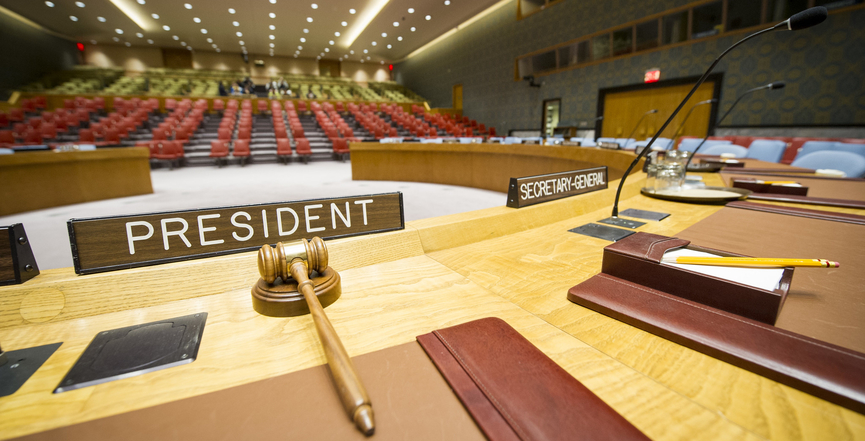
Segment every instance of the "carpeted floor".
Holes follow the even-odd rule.
[[[71,205],[0,217],[0,225],[23,223],[30,241],[40,269],[62,268],[72,266],[66,221],[71,219],[227,206],[245,204],[265,203],[402,191],[404,198],[406,221],[457,213],[504,205],[507,199],[504,193],[461,187],[420,183],[381,181],[351,181],[351,162],[324,161],[307,164],[255,164],[244,167],[232,166],[219,169],[212,167],[190,167],[174,170],[156,169],[151,172],[154,194]]]

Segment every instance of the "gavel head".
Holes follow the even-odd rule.
[[[322,272],[328,267],[328,254],[325,244],[321,238],[314,237],[309,242],[305,239],[286,243],[278,242],[274,248],[268,245],[263,245],[258,254],[258,267],[260,275],[266,283],[271,284],[279,277],[285,280],[290,277],[290,263],[297,258],[305,262],[311,276],[313,271]]]

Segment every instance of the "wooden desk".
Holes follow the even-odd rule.
[[[635,157],[632,151],[560,146],[488,144],[428,144],[412,143],[392,144],[370,143],[350,143],[352,178],[356,180],[378,180],[423,182],[479,188],[507,193],[510,177],[523,177],[595,167],[602,165],[608,166],[608,180],[618,180]]]
[[[113,148],[90,151],[56,152],[51,151],[25,152],[0,156],[0,186],[2,193],[0,200],[0,216],[58,206],[128,196],[153,193],[150,176],[149,151],[142,147],[127,148]]]
[[[343,275],[343,296],[326,310],[349,353],[353,356],[408,342],[423,333],[486,316],[501,317],[651,438],[667,440],[720,439],[834,440],[865,439],[865,417],[637,329],[567,301],[567,289],[600,271],[602,248],[610,242],[570,233],[568,229],[609,216],[616,181],[609,189],[516,210],[503,207],[410,222],[404,231],[330,241],[331,265]],[[4,439],[138,409],[324,364],[325,360],[310,317],[272,318],[258,315],[251,308],[250,287],[258,279],[254,252],[78,277],[69,269],[48,270],[24,285],[0,288],[0,341],[8,350],[62,341],[63,345],[16,394],[0,399],[0,438]],[[191,364],[55,395],[50,393],[98,331],[205,311],[210,313],[197,360]],[[646,177],[639,173],[625,186],[621,206],[672,213],[670,218],[637,229],[671,236],[722,208],[718,206],[689,205],[646,198],[638,193]],[[709,185],[719,185],[717,174],[703,177]]]

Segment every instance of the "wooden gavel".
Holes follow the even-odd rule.
[[[286,280],[290,275],[298,284],[298,290],[304,297],[307,303],[326,356],[339,396],[346,411],[357,427],[364,435],[369,436],[374,433],[374,420],[371,402],[349,357],[336,332],[327,317],[315,293],[313,284],[309,277],[313,271],[322,272],[327,268],[328,254],[324,241],[317,236],[310,241],[303,239],[290,243],[277,243],[275,249],[265,244],[260,250],[258,256],[258,269],[263,280],[269,284],[273,284],[277,277]]]

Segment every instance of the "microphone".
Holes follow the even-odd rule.
[[[826,19],[828,13],[825,7],[817,6],[796,14],[785,21],[766,29],[759,31],[747,36],[731,46],[716,58],[692,89],[642,151],[629,166],[620,181],[617,191],[612,212],[612,217],[618,219],[618,204],[625,181],[627,177],[639,161],[641,159],[647,155],[656,140],[696,91],[703,83],[723,57],[733,49],[750,39],[762,34],[785,28],[792,30],[798,30],[819,24]]]
[[[767,89],[772,90],[780,89],[785,87],[785,82],[774,82],[769,84],[751,89],[745,92],[738,97],[723,116],[717,121],[716,126],[720,124],[731,112],[735,106],[739,103],[742,98],[754,92]],[[707,135],[695,149],[690,156],[685,165],[686,172],[691,161],[698,151],[706,141],[709,135]]]
[[[647,115],[657,113],[659,109],[653,109],[643,114],[632,131],[626,139],[626,142],[631,139],[633,135],[639,127],[642,121]]]
[[[691,108],[684,119],[679,127],[676,131],[673,136],[673,142],[678,137],[686,122],[695,108],[701,105],[712,103],[716,103],[718,100],[713,98],[711,99],[699,102],[693,106]]]

